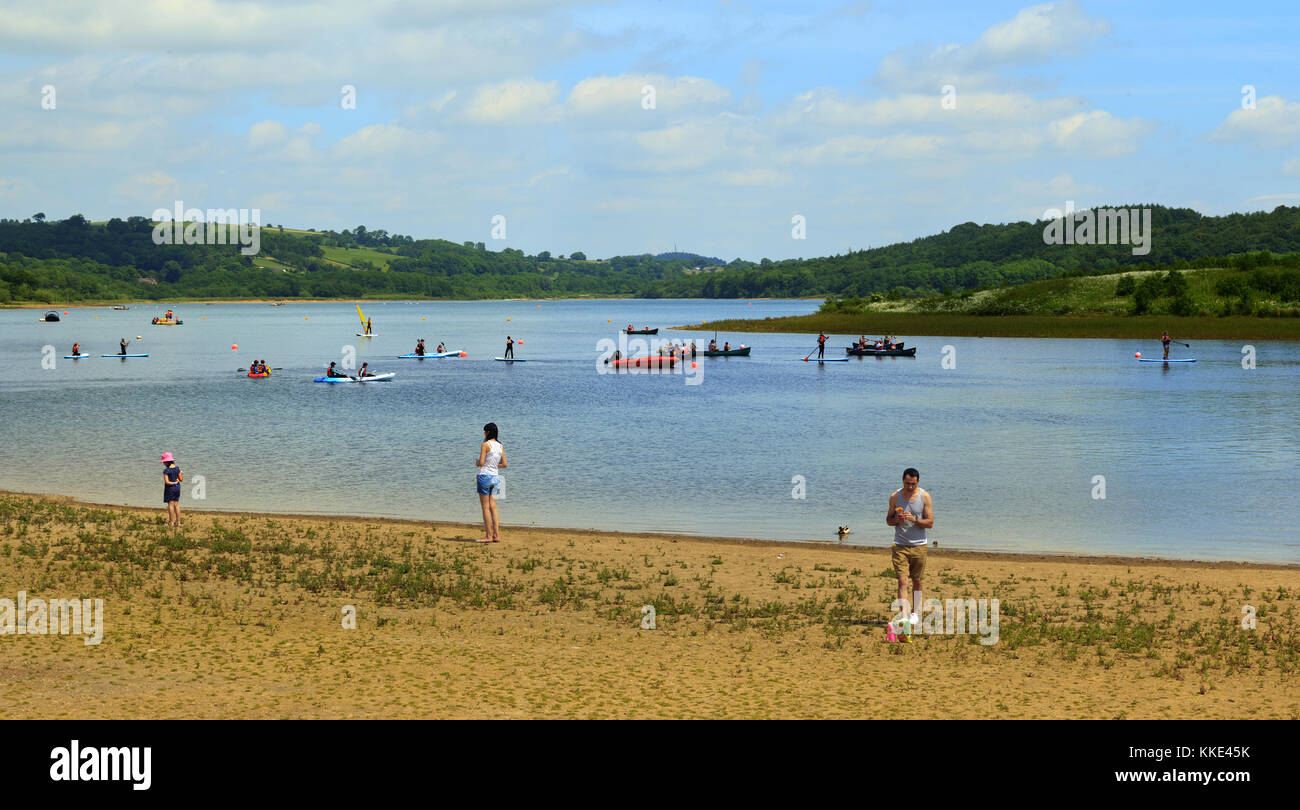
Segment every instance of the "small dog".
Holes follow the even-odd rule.
[[[839,526],[837,533],[840,540],[842,540],[851,533],[850,527],[846,526]]]

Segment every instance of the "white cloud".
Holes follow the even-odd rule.
[[[1046,62],[1056,57],[1078,55],[1111,30],[1109,21],[1089,16],[1074,0],[1062,1],[1023,8],[1014,18],[996,23],[988,28],[974,41],[968,45],[948,44],[929,49],[913,46],[890,53],[881,59],[872,81],[885,87],[937,93],[944,84],[952,84],[961,92],[1007,86],[1007,81],[998,77],[995,70],[1006,66]]]
[[[553,81],[545,83],[532,79],[516,79],[478,88],[460,114],[463,119],[472,123],[496,125],[502,124],[543,123],[553,120],[557,112],[555,103],[559,95],[558,83]]]
[[[1140,137],[1150,131],[1152,125],[1140,119],[1118,119],[1107,112],[1098,110],[1074,115],[1052,122],[1048,127],[1052,142],[1055,146],[1087,157],[1110,158],[1122,156],[1136,151]]]
[[[1255,109],[1238,109],[1229,114],[1225,121],[1209,136],[1211,140],[1225,142],[1243,142],[1267,147],[1292,146],[1300,142],[1300,102],[1289,102],[1278,96],[1266,96],[1258,99]]]

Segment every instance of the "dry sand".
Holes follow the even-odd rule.
[[[896,588],[886,549],[508,527],[500,545],[475,545],[482,527],[354,518],[288,517],[186,511],[180,533],[166,528],[160,510],[92,506],[58,498],[0,493],[0,598],[103,598],[106,627],[102,644],[87,647],[80,636],[0,635],[0,718],[631,718],[907,717],[1000,718],[1300,718],[1300,567],[930,551],[926,597],[1000,599],[999,643],[983,646],[971,635],[918,635],[912,644],[885,644],[883,629]],[[656,630],[640,629],[645,604],[657,606]],[[342,628],[343,606],[356,606],[357,629]],[[1240,627],[1246,605],[1254,607],[1255,629]]]

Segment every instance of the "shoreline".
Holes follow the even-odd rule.
[[[1166,329],[1180,338],[1191,340],[1300,341],[1300,318],[1261,318],[1253,316],[1198,316],[1186,317],[1155,315],[1130,316],[1102,315],[1085,316],[1017,315],[988,316],[942,313],[889,313],[869,312],[858,314],[822,313],[759,319],[725,319],[701,325],[692,324],[668,327],[674,330],[749,333],[815,334],[820,331],[832,336],[876,335],[999,338],[1062,339],[1126,339],[1158,341],[1158,335]]]
[[[1223,560],[1204,560],[1118,555],[1089,555],[1065,552],[1009,552],[955,549],[930,543],[927,555],[932,558],[988,562],[1071,563],[1082,565],[1151,566],[1180,568],[1229,569],[1249,569],[1293,572],[1300,571],[1300,563]],[[792,540],[776,540],[665,532],[621,531],[555,526],[505,524],[501,525],[504,533],[525,538],[561,532],[580,537],[606,539],[628,538],[675,543],[798,550],[818,549],[851,554],[884,553],[890,549],[888,545],[868,545]],[[182,506],[182,515],[247,519],[323,520],[339,523],[378,523],[388,526],[419,527],[423,528],[452,527],[476,531],[481,527],[479,523],[329,513],[248,511],[192,508]],[[67,495],[0,489],[0,496],[28,497],[83,507],[118,510],[157,515],[164,511],[159,507],[94,502]]]

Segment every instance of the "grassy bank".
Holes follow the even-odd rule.
[[[369,519],[185,513],[181,531],[167,529],[158,510],[90,506],[55,498],[0,493],[0,598],[103,598],[105,609],[103,642],[92,647],[71,636],[0,636],[8,677],[0,682],[0,718],[127,717],[895,717],[904,699],[909,717],[1300,717],[1300,620],[1300,568],[1279,566],[979,554],[933,549],[927,570],[927,598],[1001,600],[998,643],[983,646],[975,635],[920,635],[910,645],[883,642],[895,586],[887,549],[507,527],[500,546],[479,546],[474,527]],[[1244,603],[1256,607],[1257,628],[1239,627]],[[655,606],[657,628],[641,630],[642,605]],[[342,628],[343,606],[356,607],[357,629]]]
[[[1050,338],[1127,338],[1156,340],[1165,329],[1174,337],[1184,339],[1265,340],[1300,340],[1300,318],[1133,316],[989,316],[892,312],[869,312],[865,313],[816,313],[808,315],[757,320],[735,319],[711,321],[704,327],[690,325],[675,328],[717,330],[721,332],[769,332],[844,335],[956,336]]]

